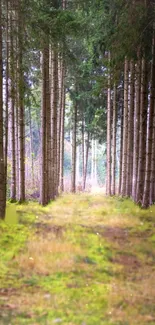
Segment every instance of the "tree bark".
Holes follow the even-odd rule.
[[[89,151],[90,143],[90,134],[89,130],[87,136],[86,151],[86,156],[84,170],[84,188],[83,188],[85,191],[86,187],[87,174],[88,164]]]
[[[18,64],[19,72],[19,82],[18,86],[19,96],[19,124],[19,202],[24,202],[25,200],[25,136],[24,111],[24,82],[23,61],[23,23],[22,18],[23,20],[23,14],[21,17],[21,7],[19,4],[18,13],[19,34],[19,45],[18,43],[19,49],[19,60]]]
[[[53,85],[52,104],[51,102],[52,108],[52,153],[52,177],[53,181],[52,184],[51,199],[55,199],[55,198],[58,194],[58,187],[57,170],[58,166],[57,155],[57,124],[58,118],[57,114],[58,100],[58,55],[57,50],[54,49],[52,52],[52,56],[53,76]]]
[[[153,120],[155,105],[154,106],[155,90],[155,30],[153,31],[152,50],[152,55],[151,72],[151,76],[150,95],[150,100],[148,116],[147,129],[146,151],[146,157],[145,174],[144,191],[142,205],[145,209],[146,208],[152,203],[152,199],[150,196],[151,173],[151,165],[152,153],[153,133]]]
[[[123,113],[124,115],[123,108],[123,102],[121,105],[120,121],[120,147],[119,162],[119,179],[118,190],[118,194],[121,194],[122,178],[122,164],[123,160],[122,162],[123,146],[123,119],[124,121]]]
[[[11,127],[11,199],[12,201],[16,201],[16,158],[15,131],[15,81],[14,62],[15,64],[14,55],[14,41],[13,32],[14,28],[13,23],[13,13],[11,10],[10,17],[10,107]]]
[[[135,103],[134,122],[134,136],[133,155],[133,176],[132,193],[132,197],[136,202],[136,193],[137,183],[138,169],[139,151],[139,138],[140,120],[140,94],[141,76],[141,62],[139,59],[138,61],[135,68],[136,77],[135,84]]]
[[[127,171],[127,152],[128,134],[128,79],[129,63],[126,57],[125,61],[124,74],[124,112],[123,131],[123,141],[122,160],[122,181],[121,192],[122,196],[124,196],[126,195],[126,191]]]
[[[46,96],[46,82],[48,66],[47,65],[48,48],[45,46],[42,52],[41,66],[42,68],[42,95],[41,114],[41,177],[40,196],[40,202],[43,206],[47,204],[47,115]]]
[[[64,83],[65,75],[65,67],[63,67],[63,82],[62,99],[62,103],[61,124],[61,131],[60,148],[60,191],[63,192],[64,190],[64,132],[65,114],[65,100],[66,96],[65,91],[65,81]],[[63,64],[64,66],[64,63]]]
[[[75,193],[76,191],[76,160],[77,144],[76,134],[77,130],[77,100],[75,100],[73,116],[73,123],[72,140],[72,163],[71,180],[71,189],[72,193]]]
[[[132,194],[132,186],[133,168],[133,142],[134,124],[134,93],[135,89],[134,84],[135,71],[134,62],[132,59],[130,62],[130,86],[129,101],[129,105],[128,124],[128,134],[127,153],[128,151],[127,160],[127,173],[126,192],[126,196],[129,196],[129,198]]]
[[[5,183],[5,164],[4,160],[3,141],[3,70],[2,51],[2,12],[1,1],[0,4],[0,219],[4,219],[5,217],[6,197],[5,188],[6,188]]]
[[[106,189],[106,193],[107,195],[111,195],[111,81],[110,70],[108,73],[108,86],[107,103],[107,172]],[[110,53],[109,55],[109,65],[110,63]]]
[[[142,204],[143,193],[144,187],[145,172],[146,154],[146,145],[147,125],[147,118],[148,98],[148,79],[147,75],[148,73],[147,68],[147,64],[145,59],[143,59],[142,62],[141,84],[140,108],[140,118],[139,139],[139,152],[138,171],[137,182],[136,197],[136,201],[138,204]]]
[[[116,168],[116,124],[117,108],[117,91],[116,84],[114,84],[114,88],[113,101],[113,120],[112,137],[112,195],[114,195],[116,194],[115,189],[115,184]]]
[[[5,176],[6,180],[5,182],[7,188],[7,165],[8,147],[8,111],[9,93],[9,58],[9,47],[8,43],[9,39],[8,30],[8,0],[6,3],[6,77],[5,75],[6,81],[6,86],[5,90],[6,94],[5,93],[6,98],[5,99],[5,140],[4,138],[5,144]]]

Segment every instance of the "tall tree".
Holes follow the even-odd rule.
[[[152,203],[152,197],[150,197],[151,176],[151,170],[152,154],[153,134],[153,122],[154,112],[155,104],[154,106],[155,90],[155,30],[153,31],[152,48],[152,55],[151,72],[151,76],[150,95],[150,99],[149,110],[147,128],[146,150],[146,159],[145,174],[144,191],[142,203],[142,206],[146,208],[147,207]]]
[[[2,43],[2,2],[0,2],[0,219],[4,219],[5,215],[5,208],[6,204],[5,199],[6,201],[5,190],[5,168],[3,144],[3,70],[2,51],[3,48]]]
[[[108,73],[108,81],[107,98],[107,180],[106,191],[107,195],[111,195],[111,79],[110,70]],[[110,65],[110,52],[109,54],[109,67]]]
[[[121,193],[124,197],[126,194],[126,181],[127,163],[127,152],[128,134],[128,97],[129,75],[129,62],[127,58],[125,58],[124,75],[124,112],[123,131],[123,141],[122,160],[122,180]]]
[[[116,84],[114,84],[114,88],[113,101],[113,118],[112,131],[113,129],[112,136],[112,195],[115,195],[116,191],[116,185],[115,181],[116,175],[116,130],[117,112],[117,89]]]

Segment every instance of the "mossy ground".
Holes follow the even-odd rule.
[[[102,195],[82,194],[78,195],[64,195],[44,209],[35,203],[31,203],[23,205],[12,205],[13,210],[16,206],[19,220],[18,224],[12,224],[5,222],[0,222],[0,324],[7,324],[17,325],[28,324],[35,325],[39,324],[46,325],[56,324],[71,325],[138,325],[155,324],[155,206],[145,211],[136,206],[129,200],[124,200],[120,198],[107,198]]]

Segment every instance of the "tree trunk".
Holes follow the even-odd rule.
[[[152,201],[152,199],[150,196],[151,173],[151,166],[152,152],[153,132],[153,120],[155,105],[154,106],[155,88],[155,30],[153,31],[152,50],[152,57],[151,72],[151,76],[150,95],[150,101],[148,117],[147,130],[146,150],[146,159],[145,174],[144,191],[142,205],[143,207],[147,208]]]
[[[85,176],[85,133],[84,120],[84,116],[83,107],[82,109],[82,127],[81,131],[82,139],[82,187],[84,191]]]
[[[132,193],[132,197],[136,202],[136,191],[137,183],[138,169],[139,151],[139,137],[140,119],[140,94],[141,76],[141,61],[139,60],[136,65],[135,72],[136,72],[135,89],[135,104],[134,123],[134,136],[133,155],[133,176]]]
[[[122,160],[122,181],[121,192],[122,196],[124,196],[126,195],[126,191],[127,169],[127,152],[128,134],[128,77],[129,63],[126,57],[125,61],[124,78],[124,112],[123,131],[123,141]]]
[[[77,99],[74,105],[73,119],[73,123],[72,140],[72,164],[71,181],[71,190],[74,194],[76,191],[76,162],[77,142],[76,138],[77,126]]]
[[[25,135],[24,114],[24,82],[23,61],[23,23],[22,18],[23,20],[23,14],[21,18],[21,7],[19,6],[18,16],[19,30],[19,45],[18,43],[19,49],[19,60],[18,64],[19,70],[19,82],[18,86],[19,94],[19,121],[18,119],[19,125],[19,201],[24,203],[25,199]]]
[[[114,86],[113,104],[113,121],[112,138],[112,195],[115,195],[115,184],[116,168],[116,124],[117,108],[117,92],[116,83]]]
[[[106,189],[106,193],[107,195],[111,195],[111,81],[110,70],[108,73],[108,86],[107,103],[107,172]],[[109,55],[109,65],[110,63],[110,53]]]
[[[45,47],[42,52],[42,58],[41,62],[42,72],[42,95],[41,114],[41,178],[40,197],[40,202],[43,206],[47,204],[47,129],[46,131],[47,125],[47,116],[46,97],[46,88],[47,68],[48,70],[47,61],[48,51],[47,47]]]
[[[65,68],[63,65],[63,81],[62,98],[62,103],[61,124],[61,131],[60,148],[60,191],[63,192],[64,190],[64,132],[65,114],[65,96],[66,98],[65,90],[65,86],[64,82],[65,76]],[[63,64],[64,66],[64,63]]]
[[[53,74],[52,79],[53,77],[53,85],[52,104],[51,102],[52,108],[52,153],[52,180],[53,178],[52,186],[51,199],[55,199],[55,198],[58,194],[58,187],[57,170],[58,166],[57,155],[57,122],[58,118],[57,114],[58,100],[58,55],[56,50],[53,50],[52,53],[52,58]]]
[[[123,146],[123,122],[124,118],[123,113],[124,115],[123,108],[123,103],[121,104],[122,108],[121,106],[120,122],[120,147],[119,162],[119,179],[118,190],[118,194],[121,194],[122,178],[122,164],[123,160],[122,162]]]
[[[126,196],[129,196],[129,198],[132,194],[132,185],[133,167],[133,142],[134,124],[134,82],[135,70],[134,66],[134,62],[133,59],[130,63],[130,84],[129,105],[128,124],[128,134],[127,153],[128,151],[127,160],[127,173]]]
[[[31,174],[32,180],[31,178],[32,184],[31,182],[33,189],[34,187],[34,160],[33,145],[33,138],[32,123],[31,113],[31,109],[29,106],[29,121],[30,137],[30,152],[31,168]]]
[[[87,173],[88,165],[89,150],[90,144],[90,132],[88,131],[87,139],[86,150],[86,156],[84,170],[84,186],[83,190],[87,189],[86,188]]]
[[[145,172],[146,152],[146,144],[147,124],[147,118],[148,98],[148,80],[147,73],[148,75],[147,68],[147,64],[145,59],[143,59],[142,62],[141,84],[141,96],[140,101],[141,99],[140,106],[140,118],[139,139],[139,152],[138,171],[137,182],[136,197],[136,201],[138,204],[142,204],[143,193],[144,187]]]
[[[11,11],[10,18],[10,107],[11,127],[11,199],[12,201],[16,201],[16,155],[15,136],[15,81],[14,62],[15,64],[14,57],[14,47],[13,28],[13,14]]]
[[[3,71],[2,52],[2,11],[1,2],[0,5],[0,219],[4,219],[5,217],[6,196],[5,190],[6,186],[5,185],[5,164],[4,160],[3,141]]]
[[[9,93],[9,80],[8,82],[9,76],[9,47],[8,43],[9,39],[8,30],[8,1],[6,1],[6,74],[5,78],[6,78],[5,98],[5,133],[5,137],[4,141],[5,145],[5,157],[4,155],[5,161],[5,176],[6,180],[5,182],[7,188],[7,165],[8,147],[8,111]]]

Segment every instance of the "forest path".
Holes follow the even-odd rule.
[[[154,265],[155,259],[155,207],[145,211],[136,206],[129,200],[124,200],[120,198],[108,198],[100,194],[86,194],[72,195],[68,194],[61,197],[44,209],[34,202],[21,206],[17,206],[19,225],[9,225],[0,222],[0,250],[1,258],[0,287],[0,325],[7,324],[17,325],[28,324],[35,325],[39,324],[46,325],[56,324],[75,325],[138,325],[155,324],[155,311],[154,307],[155,295],[155,269]]]

